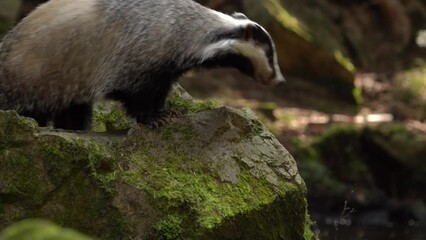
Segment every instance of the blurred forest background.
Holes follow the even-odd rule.
[[[269,30],[276,43],[282,70],[287,80],[283,86],[269,88],[260,86],[234,70],[224,69],[190,72],[180,82],[187,91],[197,99],[213,99],[227,105],[253,108],[294,157],[308,188],[308,199],[311,214],[321,239],[426,239],[426,0],[198,0],[202,4],[226,13],[242,12]],[[15,23],[44,0],[0,0],[0,37]]]

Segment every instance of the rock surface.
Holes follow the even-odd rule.
[[[103,133],[80,133],[38,128],[36,122],[31,119],[21,117],[12,111],[0,111],[0,229],[18,220],[30,217],[38,217],[48,219],[67,227],[71,227],[100,239],[122,239],[126,237],[137,239],[310,239],[312,235],[309,229],[310,220],[307,215],[306,188],[298,172],[295,161],[287,151],[250,110],[225,107],[203,110],[194,104],[184,107],[190,100],[185,98],[175,106],[187,109],[187,114],[175,120],[167,126],[154,131],[135,125],[126,133],[109,132]]]

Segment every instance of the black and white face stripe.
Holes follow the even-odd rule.
[[[270,85],[285,81],[278,65],[276,51],[272,39],[265,29],[256,23],[249,20],[243,14],[235,13],[230,17],[226,18],[231,24],[210,32],[206,38],[209,43],[202,53],[202,66],[212,67],[211,66],[233,67],[250,76],[265,85]]]

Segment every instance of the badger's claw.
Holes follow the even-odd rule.
[[[166,125],[173,121],[173,119],[177,117],[183,115],[180,112],[172,110],[167,110],[165,111],[161,111],[154,115],[147,116],[143,116],[141,121],[139,122],[141,123],[152,129],[157,129]]]
[[[163,112],[166,113],[171,117],[178,117],[183,115],[182,112],[175,110],[168,110]]]

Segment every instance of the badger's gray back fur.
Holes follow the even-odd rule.
[[[6,35],[0,48],[0,109],[14,109],[20,112],[39,110],[45,112],[54,112],[67,107],[71,103],[90,103],[111,93],[137,94],[142,89],[154,84],[162,84],[163,78],[176,77],[183,72],[202,64],[206,59],[214,57],[219,48],[232,48],[236,43],[223,39],[215,45],[211,44],[219,35],[253,22],[240,16],[236,18],[208,9],[190,0],[52,0],[42,5],[20,23],[16,28]],[[283,80],[277,66],[275,49],[273,49],[274,57],[272,67],[277,80]]]

